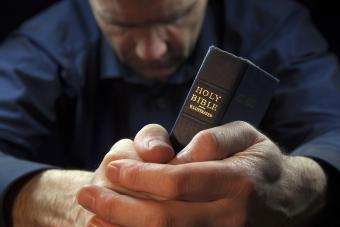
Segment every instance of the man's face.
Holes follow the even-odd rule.
[[[207,0],[91,0],[91,4],[97,21],[101,29],[107,38],[121,61],[133,70],[147,78],[151,78],[164,80],[176,70],[188,57],[192,51],[197,40],[201,27],[204,16]]]

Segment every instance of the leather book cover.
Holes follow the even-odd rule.
[[[170,134],[170,139],[176,152],[179,152],[199,131],[237,120],[245,121],[257,127],[261,121],[264,114],[268,106],[274,91],[279,82],[276,78],[271,75],[244,58],[241,58],[211,45],[204,59],[183,105],[178,117]]]

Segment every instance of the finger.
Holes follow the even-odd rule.
[[[95,176],[97,176],[93,178],[92,183],[106,187],[124,194],[135,195],[143,196],[144,195],[139,195],[138,193],[130,191],[118,186],[113,184],[105,178],[105,173],[108,163],[115,160],[126,159],[132,159],[141,160],[135,150],[134,143],[132,140],[128,139],[122,139],[115,143],[110,150],[104,157],[102,162],[97,170],[96,169]]]
[[[105,156],[99,168],[97,169],[96,174],[98,176],[105,176],[105,173],[108,163],[115,160],[126,159],[141,160],[137,153],[135,149],[134,142],[129,139],[122,139],[113,145],[113,146],[110,150]],[[114,183],[106,180],[106,178],[98,177],[93,181],[96,185],[100,185],[111,189],[122,194],[128,195],[140,198],[150,198],[160,200],[165,199],[160,197],[138,192],[132,191],[114,184]]]
[[[110,150],[105,156],[101,164],[101,165],[106,167],[111,161],[122,159],[128,159],[141,160],[141,159],[136,151],[133,140],[128,139],[124,139],[120,140],[113,145]]]
[[[175,226],[179,227],[194,226],[209,226],[209,223],[214,223],[211,221],[216,221],[212,213],[216,212],[225,213],[225,210],[213,208],[212,204],[206,203],[195,203],[176,201],[165,201],[159,202],[139,199],[117,194],[105,188],[96,186],[86,186],[80,190],[77,196],[78,201],[82,206],[96,215],[102,222],[100,223],[106,223],[130,227],[135,226],[147,227],[148,226]]]
[[[77,197],[78,203],[88,210],[93,213],[98,217],[106,222],[118,225],[129,226],[138,226],[136,222],[133,222],[136,220],[133,208],[139,209],[139,203],[135,202],[139,200],[137,200],[127,196],[119,194],[106,188],[92,185],[93,186],[85,186],[78,192]]]
[[[266,137],[249,124],[245,122],[240,121],[236,121],[227,124],[202,131],[195,135],[188,145],[179,153],[177,155],[170,163],[175,164],[187,163],[192,162],[198,162],[214,160],[219,160],[227,158],[235,154],[235,153],[243,151],[255,144],[263,141]]]
[[[171,145],[167,131],[162,126],[155,124],[149,124],[141,129],[137,134],[134,140],[136,150],[138,154],[145,162],[164,163],[169,162],[174,156],[174,151]]]
[[[169,165],[163,164],[147,163],[131,160],[118,160],[110,163],[107,169],[107,178],[114,184],[126,189],[164,198],[172,200],[201,201],[210,201],[222,197],[231,197],[237,194],[246,193],[253,188],[253,183],[248,176],[227,161],[222,161],[198,162],[179,165]]]
[[[94,215],[96,216],[92,217],[90,221],[88,222],[87,227],[121,227],[123,226],[107,222],[99,217],[100,216]]]

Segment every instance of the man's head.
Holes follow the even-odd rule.
[[[107,38],[121,61],[134,71],[148,78],[152,78],[164,80],[176,70],[188,57],[192,51],[197,40],[203,21],[207,0],[90,0],[97,21],[100,28]]]

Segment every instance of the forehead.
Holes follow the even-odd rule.
[[[195,2],[199,0],[92,0],[96,9],[110,17],[114,18],[118,18],[121,20],[138,21],[165,17],[171,15],[188,7],[195,3]]]

